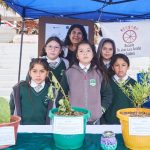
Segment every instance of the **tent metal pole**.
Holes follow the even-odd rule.
[[[24,30],[25,20],[23,19],[22,23],[21,36],[20,50],[19,63],[18,77],[18,84],[20,81],[21,67],[22,57],[22,52],[23,44],[23,40]]]
[[[23,43],[23,39],[24,31],[25,21],[24,16],[22,22],[21,36],[20,50],[19,63],[18,77],[18,84],[20,81],[21,67],[22,57],[22,53]]]

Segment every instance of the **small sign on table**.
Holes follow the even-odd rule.
[[[78,134],[83,134],[84,132],[84,121],[83,116],[75,117],[59,117],[55,116],[54,119],[53,129],[53,133],[58,134],[64,134],[68,135],[69,133],[69,135]]]
[[[129,135],[133,135],[144,136],[150,136],[150,117],[129,117]]]
[[[0,127],[0,146],[5,145],[15,145],[15,140],[14,127],[10,126],[5,126],[7,127]]]

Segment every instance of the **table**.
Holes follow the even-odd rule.
[[[95,134],[100,134],[104,132],[105,131],[110,131],[110,130],[116,133],[121,133],[121,126],[119,125],[87,125],[86,128],[86,133]],[[23,132],[24,134],[24,132],[29,133],[52,133],[52,125],[20,125],[18,129],[18,132],[21,133]]]
[[[10,147],[5,150],[61,150],[57,148],[56,149],[53,139],[52,130],[52,126],[50,125],[20,125],[18,131],[18,136],[16,145]],[[102,133],[105,131],[110,131],[110,130],[116,133],[116,137],[118,142],[118,145],[117,150],[127,150],[127,149],[124,145],[121,133],[121,126],[119,125],[87,125],[87,130],[83,147],[77,150],[101,150],[100,144],[100,140],[101,134]]]

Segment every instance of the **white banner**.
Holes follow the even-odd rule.
[[[105,23],[99,23],[100,26],[102,31],[102,36],[105,37],[113,39],[115,41],[117,50],[117,53],[122,53],[130,57],[149,57],[150,55],[150,42],[149,38],[150,34],[150,21],[142,21],[137,22],[123,22]]]

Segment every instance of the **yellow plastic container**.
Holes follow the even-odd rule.
[[[122,129],[122,133],[124,141],[124,142],[126,146],[127,147],[133,150],[150,150],[150,136],[143,136],[133,135],[129,135],[129,123],[128,118],[130,118],[126,115],[121,114],[121,113],[126,112],[136,112],[137,110],[137,108],[127,108],[125,109],[121,109],[117,111],[117,116],[120,120],[121,125]],[[141,112],[149,112],[150,114],[150,109],[140,108],[138,108],[138,111]]]

